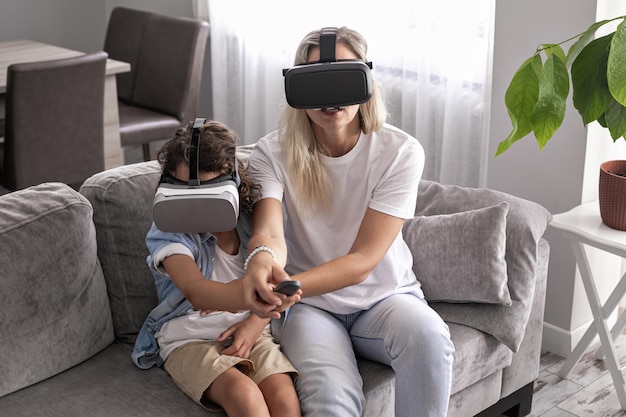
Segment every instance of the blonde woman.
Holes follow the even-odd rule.
[[[379,85],[374,82],[372,97],[366,103],[336,108],[305,110],[286,107],[278,130],[259,140],[250,158],[250,172],[262,185],[262,196],[254,208],[253,234],[247,249],[262,248],[250,260],[244,277],[245,295],[250,303],[256,302],[260,310],[263,305],[258,296],[271,306],[282,303],[272,292],[273,285],[289,277],[302,283],[302,301],[290,308],[279,336],[281,347],[301,375],[295,383],[303,413],[306,417],[361,416],[363,397],[361,377],[357,368],[356,356],[388,364],[394,369],[396,380],[395,416],[446,416],[450,391],[453,348],[446,323],[427,304],[412,269],[412,256],[400,233],[404,219],[413,217],[425,157],[421,144],[408,134],[385,123],[387,114]],[[336,58],[366,61],[366,42],[359,32],[343,27],[337,29]],[[296,64],[315,62],[320,58],[320,31],[313,31],[303,39],[297,51]]]

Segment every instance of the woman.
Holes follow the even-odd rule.
[[[272,294],[272,287],[288,275],[302,283],[302,301],[290,309],[280,335],[281,346],[300,374],[296,384],[304,416],[361,416],[363,398],[362,381],[355,362],[357,356],[390,365],[395,370],[396,384],[395,413],[397,417],[414,416],[446,416],[450,391],[453,348],[446,323],[427,305],[412,269],[412,256],[401,235],[403,220],[414,215],[418,185],[424,165],[424,150],[415,138],[385,123],[386,112],[380,87],[374,82],[372,97],[364,104],[318,110],[286,108],[278,130],[259,140],[250,158],[250,171],[261,184],[263,192],[254,209],[254,229],[248,248],[264,247],[250,259],[244,276],[245,296],[260,307],[259,297],[269,304],[280,305],[281,301]],[[366,42],[359,33],[344,27],[337,30],[336,59],[366,60]],[[299,45],[295,62],[301,64],[320,60],[319,30],[308,34]],[[287,214],[283,227],[283,206]]]

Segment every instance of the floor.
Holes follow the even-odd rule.
[[[535,384],[532,412],[531,417],[626,417],[626,411],[621,410],[611,377],[602,360],[595,359],[593,350],[586,353],[567,378],[563,380],[556,374],[566,359],[550,353],[543,353],[541,357],[541,365],[539,377]],[[616,342],[616,349],[621,364],[625,363],[626,357],[626,337],[622,336]]]

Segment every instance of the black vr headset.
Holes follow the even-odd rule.
[[[331,27],[322,29],[320,33],[320,58],[318,62],[297,65],[289,69],[284,69],[283,74],[285,78],[285,90],[287,102],[291,107],[302,109],[337,108],[367,102],[372,95],[371,62],[365,62],[358,60],[337,60],[335,55],[336,37],[337,28]]]
[[[164,232],[181,233],[194,233],[217,232],[232,230],[236,227],[239,213],[239,194],[238,189],[240,181],[236,156],[234,163],[235,170],[232,174],[223,175],[208,181],[199,181],[198,177],[200,128],[207,120],[203,118],[196,118],[193,127],[190,145],[189,168],[189,182],[181,181],[163,172],[155,196],[153,204],[153,219],[157,227]]]

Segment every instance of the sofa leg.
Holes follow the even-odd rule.
[[[531,412],[534,387],[534,382],[532,382],[500,400],[492,406],[478,414],[474,417],[495,417],[504,415],[510,417],[523,417],[527,415]]]

